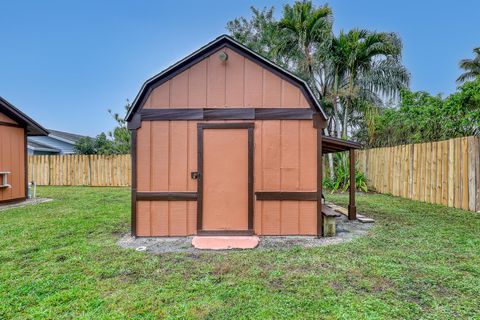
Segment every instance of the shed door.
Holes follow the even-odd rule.
[[[244,128],[207,128],[199,129],[199,139],[203,140],[199,145],[199,161],[201,192],[199,192],[201,210],[199,216],[201,220],[200,230],[207,231],[238,231],[249,230],[249,182],[250,166],[249,146],[251,130]]]

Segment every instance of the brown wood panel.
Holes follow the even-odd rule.
[[[136,154],[137,160],[137,191],[151,191],[151,155],[150,157],[151,150],[150,131],[151,122],[143,122],[142,127],[137,130],[137,144],[136,148],[137,150]]]
[[[151,185],[148,191],[164,191],[169,190],[169,147],[170,149],[169,140],[169,129],[170,123],[168,122],[154,121],[156,122],[151,122],[151,129],[150,134],[151,144],[150,165]]]
[[[190,105],[188,99],[189,72],[183,72],[178,75],[170,80],[170,108],[186,108]]]
[[[283,80],[282,81],[282,91],[281,106],[284,107],[300,107],[300,97],[301,93],[299,89],[287,81]]]
[[[149,97],[149,104],[145,105],[144,108],[169,108],[170,106],[170,82],[166,82],[155,89],[152,92]]]
[[[0,125],[0,171],[6,171],[11,173],[8,176],[8,183],[12,186],[8,188],[0,187],[0,201],[6,201],[24,198],[26,194],[25,167],[25,132],[24,128],[6,125]]]
[[[226,106],[245,106],[244,101],[245,83],[244,79],[245,75],[245,58],[241,55],[230,49],[226,49],[228,56],[228,63],[226,63],[226,79],[225,77],[226,85]]]
[[[263,139],[263,121],[256,121],[254,131],[254,177],[255,175],[254,184],[254,189],[255,191],[259,190],[263,190],[263,150],[262,146],[263,142],[262,137]],[[254,210],[256,211],[260,217],[261,211]]]
[[[188,233],[187,229],[188,205],[186,201],[169,201],[169,236],[184,236]]]
[[[192,66],[189,70],[189,75],[188,98],[190,106],[206,107],[207,93],[207,60],[203,60],[198,63]]]
[[[277,235],[281,234],[281,201],[264,201],[262,204],[262,235]]]
[[[267,108],[272,107],[280,106],[282,102],[281,103],[282,97],[282,79],[267,70],[263,69],[263,107]]]
[[[281,175],[280,171],[281,165],[281,139],[278,138],[281,136],[281,128],[280,121],[263,121],[262,142],[262,169],[263,191],[276,191],[281,189]]]
[[[300,140],[299,144],[300,148],[299,153],[299,189],[303,191],[312,191],[316,190],[316,182],[317,184],[316,175],[316,129],[314,129],[310,121],[300,121],[300,134],[299,138]]]
[[[207,107],[224,107],[226,104],[226,76],[225,72],[226,68],[226,62],[222,61],[218,58],[218,53],[214,53],[209,57],[207,59],[207,69],[208,67],[207,76]],[[219,50],[219,52],[223,50]]]
[[[150,210],[150,202],[148,201],[137,201],[136,218],[136,235],[139,236],[151,236],[151,232],[150,227],[151,229]]]
[[[299,209],[299,201],[281,201],[281,222],[280,229],[281,235],[299,235],[299,216],[300,218]]]
[[[299,190],[299,167],[300,137],[299,133],[300,129],[298,121],[289,120],[291,121],[281,121],[281,132],[280,136],[281,140],[281,152],[280,175],[281,173],[280,182],[280,190],[289,191],[294,191]]]
[[[246,107],[263,107],[263,75],[262,68],[254,62],[246,58],[244,63],[245,67],[244,98],[244,103]]]
[[[188,147],[187,154],[187,187],[188,191],[197,191],[197,180],[191,178],[191,172],[198,172],[197,165],[197,122],[192,121],[188,121],[187,127],[188,133],[188,139],[187,143]]]
[[[304,235],[316,235],[316,227],[317,223],[316,222],[317,206],[316,202],[310,201],[300,201],[299,204],[300,208],[299,225],[299,234]]]
[[[170,236],[169,227],[169,201],[152,201],[150,205],[151,215],[150,219],[151,229],[151,236]]]
[[[186,121],[171,121],[170,125],[169,142],[170,140],[169,155],[169,191],[183,191],[187,190],[187,182],[190,177],[187,171],[188,151],[188,134],[187,130],[188,126]]]

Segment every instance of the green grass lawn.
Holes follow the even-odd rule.
[[[480,214],[406,200],[384,195],[358,196],[358,210],[377,220],[369,236],[347,243],[307,249],[299,248],[265,251],[236,251],[217,253],[153,255],[119,248],[116,244],[119,235],[129,231],[129,190],[125,188],[42,187],[38,195],[55,198],[53,202],[0,212],[0,319],[59,318],[111,319],[199,318],[218,319],[264,318],[279,319],[363,319],[392,318],[431,319],[480,318]],[[348,195],[334,195],[326,198],[339,204],[347,204]]]

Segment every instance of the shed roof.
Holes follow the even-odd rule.
[[[247,57],[286,80],[287,80],[297,85],[303,93],[314,111],[319,113],[327,121],[327,116],[321,107],[319,102],[314,95],[308,84],[302,79],[248,48],[228,35],[222,35],[217,38],[193,53],[156,75],[149,79],[144,83],[132,104],[125,118],[126,121],[130,121],[135,113],[145,100],[153,89],[193,65],[200,61],[222,47],[227,47]]]
[[[322,139],[322,152],[323,154],[339,152],[346,151],[353,149],[358,149],[362,147],[361,144],[353,141],[340,139],[338,138],[327,136],[323,136]]]
[[[40,135],[48,135],[48,131],[24,113],[10,103],[2,97],[0,95],[0,112],[4,113],[7,116],[21,125],[25,126],[27,129],[27,135],[33,136]]]

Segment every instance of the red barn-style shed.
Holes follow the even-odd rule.
[[[19,201],[24,200],[28,195],[28,180],[27,143],[27,135],[46,135],[49,133],[37,123],[0,96],[0,203]]]
[[[126,117],[132,136],[132,236],[238,235],[250,234],[263,235],[322,235],[322,154],[349,150],[353,161],[353,149],[360,147],[356,143],[324,136],[323,131],[327,123],[327,117],[306,83],[296,76],[252,51],[230,37],[223,35],[159,74],[146,81],[134,101]],[[350,218],[355,219],[354,191],[349,208]]]

